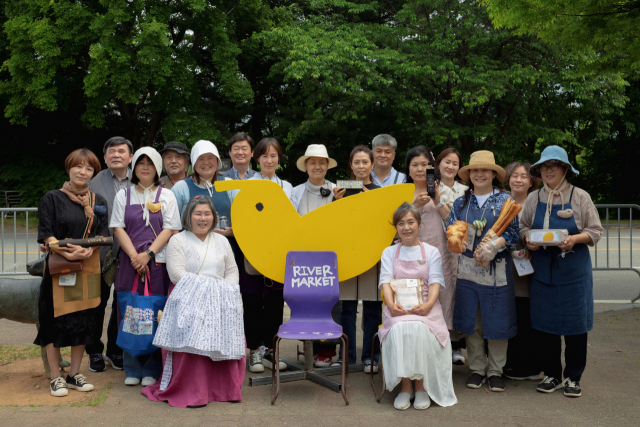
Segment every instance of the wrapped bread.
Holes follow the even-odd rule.
[[[563,244],[569,235],[568,230],[564,229],[533,229],[528,232],[528,239],[530,244],[538,246],[558,246]]]
[[[463,221],[456,221],[448,227],[446,232],[447,242],[447,247],[451,253],[464,253],[464,243],[466,243],[468,239],[469,230],[467,222]]]
[[[424,281],[421,279],[393,279],[389,282],[391,287],[394,292],[394,303],[402,306],[407,311],[411,310],[414,307],[423,303],[423,299]]]

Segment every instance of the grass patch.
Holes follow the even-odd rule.
[[[41,357],[41,347],[35,345],[25,346],[4,345],[0,345],[0,366],[11,363],[17,360],[37,358]],[[70,356],[71,351],[69,347],[60,349],[62,356]]]
[[[55,405],[57,407],[77,407],[96,406],[103,403],[106,399],[108,395],[109,390],[114,387],[111,382],[106,385],[95,391],[100,393],[95,397],[91,400],[87,402],[72,402],[67,404],[63,404]]]

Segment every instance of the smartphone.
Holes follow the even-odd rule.
[[[432,199],[435,198],[436,187],[435,176],[435,168],[431,166],[427,166],[427,192]]]

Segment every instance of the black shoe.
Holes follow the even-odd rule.
[[[262,362],[263,366],[273,370],[274,368],[274,353],[272,352],[266,352],[262,358]],[[279,359],[279,371],[283,371],[287,369],[287,365]]]
[[[104,357],[104,361],[105,361],[111,365],[113,369],[120,370],[124,369],[123,368],[123,356],[121,355],[115,355],[107,356],[106,354],[102,357]]]
[[[545,393],[551,393],[558,389],[563,388],[562,384],[560,380],[550,376],[546,376],[537,386],[537,391]]]
[[[483,376],[477,373],[473,373],[467,380],[465,385],[469,388],[476,389],[480,388],[485,381],[485,376]]]
[[[580,386],[579,381],[574,381],[567,377],[564,381],[564,395],[568,397],[580,397],[581,395],[581,390]]]
[[[542,373],[522,370],[512,369],[506,370],[508,369],[503,369],[503,373],[504,377],[514,380],[519,380],[517,381],[526,380],[541,380],[545,377]]]
[[[104,371],[106,370],[106,366],[104,362],[103,355],[100,353],[89,354],[90,362],[89,368],[91,372],[99,372]]]
[[[94,389],[93,385],[86,382],[85,376],[79,373],[72,377],[68,374],[66,378],[67,387],[79,391],[84,392],[88,392]]]
[[[52,396],[57,397],[63,397],[68,395],[67,383],[65,382],[64,377],[60,376],[55,378],[50,381],[50,392]]]
[[[503,392],[505,389],[505,384],[501,376],[495,375],[494,375],[488,378],[489,389],[493,392]]]

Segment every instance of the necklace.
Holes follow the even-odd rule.
[[[486,225],[487,221],[484,217],[486,209],[492,200],[495,190],[496,189],[492,189],[492,193],[491,194],[485,203],[485,206],[482,213],[481,220],[477,220],[473,222],[473,226],[477,228],[477,234],[476,232],[477,237],[480,237],[484,228]],[[468,207],[466,215],[465,220],[468,223],[468,213],[469,209]],[[469,207],[470,207],[471,200],[469,200]]]

